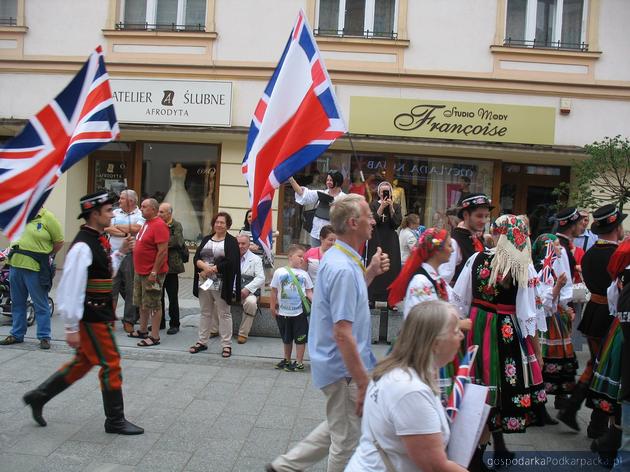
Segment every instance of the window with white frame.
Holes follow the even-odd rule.
[[[121,0],[121,17],[117,27],[121,29],[162,30],[186,30],[205,31],[206,9],[206,0]]]
[[[0,26],[17,26],[17,20],[18,0],[0,0]]]
[[[316,34],[323,36],[343,36],[389,38],[395,39],[397,35],[396,30],[396,23],[398,0],[319,0],[317,25]]]
[[[508,0],[507,4],[505,46],[540,47],[546,48],[588,50],[588,45],[585,40],[586,34],[587,0]]]

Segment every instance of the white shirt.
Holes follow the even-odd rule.
[[[262,258],[254,254],[249,250],[240,258],[241,275],[243,276],[254,277],[253,280],[241,288],[247,289],[252,294],[263,287],[265,282],[265,275],[263,265]]]
[[[400,230],[399,237],[399,243],[401,255],[401,265],[405,263],[418,240],[417,233],[409,228],[404,228]]]
[[[453,279],[457,267],[462,261],[462,253],[457,242],[454,238],[451,238],[451,242],[453,251],[450,256],[449,261],[439,266],[439,271],[440,275],[441,275],[449,285]]]
[[[418,467],[409,458],[401,436],[433,434],[441,433],[445,449],[449,439],[450,431],[445,412],[439,397],[419,377],[415,371],[398,368],[387,373],[377,382],[370,381],[365,398],[360,442],[347,467],[345,472],[386,472],[385,466],[373,443],[375,438],[385,451],[397,472],[417,471]]]
[[[270,287],[277,289],[278,295],[279,314],[283,316],[297,316],[301,314],[303,310],[302,305],[302,299],[298,290],[294,283],[293,278],[285,267],[280,267],[274,273]],[[303,294],[306,298],[306,290],[313,289],[313,284],[307,272],[301,269],[292,268],[291,269],[302,289]]]
[[[296,202],[301,205],[311,205],[316,204],[319,199],[317,190],[312,190],[305,187],[302,187],[304,191],[302,195],[296,193],[295,196]],[[314,215],[312,229],[310,233],[310,236],[318,240],[320,239],[320,233],[323,226],[329,224],[329,220],[324,220]],[[334,201],[341,197],[347,195],[341,190],[338,195],[334,197]],[[325,190],[319,190],[323,193],[330,194],[330,188]]]
[[[573,243],[575,247],[582,248],[585,252],[589,249],[595,244],[598,239],[598,235],[594,234],[590,229],[586,229],[581,235],[574,238]]]
[[[83,316],[84,305],[88,276],[88,268],[93,262],[92,252],[87,244],[83,242],[77,242],[71,248],[67,254],[65,259],[62,277],[56,292],[56,298],[58,310],[64,322],[66,330],[74,332],[78,331],[79,322]],[[114,277],[119,267],[124,255],[118,251],[111,254],[113,272],[112,277]]]
[[[111,223],[112,226],[117,225],[138,225],[142,226],[145,222],[140,209],[137,206],[132,212],[128,213],[119,208],[115,209],[113,212],[113,217]],[[110,235],[110,242],[112,249],[112,253],[120,249],[123,243],[124,238]]]
[[[416,274],[411,280],[407,288],[404,304],[403,315],[405,319],[408,315],[409,311],[418,304],[430,300],[439,300],[439,297],[431,280],[423,274]],[[432,266],[425,262],[421,266],[429,275],[433,280],[438,281],[441,277]],[[446,288],[448,296],[448,301],[457,306],[457,299],[454,295],[453,289],[446,283]]]

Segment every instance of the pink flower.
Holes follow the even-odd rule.
[[[529,395],[524,395],[520,400],[520,405],[525,408],[529,408],[531,405],[531,399]]]
[[[514,364],[507,364],[505,367],[505,374],[510,377],[515,376],[516,374],[516,368]]]
[[[490,275],[490,270],[486,269],[488,268],[484,268],[480,271],[480,275],[479,273],[481,279],[487,279]]]
[[[545,368],[546,372],[550,373],[554,373],[557,371],[557,367],[556,365],[552,363],[547,363],[549,364],[545,364]]]
[[[539,390],[537,394],[537,400],[542,403],[543,401],[544,403],[547,399],[547,395],[545,390]]]
[[[507,420],[507,428],[511,430],[515,430],[519,429],[520,424],[517,418],[512,417]]]

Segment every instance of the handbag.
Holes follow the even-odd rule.
[[[189,250],[185,244],[184,244],[179,247],[179,248],[181,259],[184,264],[189,262],[190,254]]]
[[[285,268],[290,276],[294,285],[296,286],[299,295],[301,299],[305,315],[310,315],[311,307],[308,299],[304,293],[302,287],[297,278],[295,274],[289,266],[286,266]]]

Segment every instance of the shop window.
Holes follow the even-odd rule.
[[[166,201],[172,205],[174,218],[182,224],[185,239],[190,242],[197,242],[205,235],[210,233],[211,221],[217,208],[218,188],[217,175],[219,149],[218,145],[210,145],[175,143],[143,143],[143,150],[141,198],[154,198],[160,202]]]
[[[0,26],[17,26],[18,6],[18,0],[0,0]]]
[[[396,30],[397,0],[319,0],[317,28],[314,33],[324,36],[342,36],[387,38],[396,39],[397,35]]]
[[[103,146],[97,151],[91,154],[88,161],[88,192],[93,192],[99,190],[106,190],[120,196],[121,191],[127,188],[134,188],[133,168],[134,150],[134,143],[110,142]]]
[[[182,30],[205,31],[206,11],[206,0],[123,0],[121,6],[121,20],[117,25],[117,29],[134,30],[168,30],[173,31]]]
[[[586,7],[586,0],[508,0],[507,6],[505,46],[526,47],[533,47],[563,49],[588,50],[588,45],[585,41]]]
[[[325,189],[325,174],[331,169],[340,170],[344,176],[343,192],[363,194],[369,202],[377,198],[376,191],[380,182],[386,180],[393,184],[393,197],[395,202],[401,204],[403,216],[409,213],[418,213],[423,225],[445,227],[452,223],[446,213],[456,206],[463,193],[474,192],[483,192],[490,195],[492,191],[493,161],[458,160],[406,155],[391,155],[375,153],[361,153],[356,156],[343,152],[328,152],[294,177],[302,185],[312,189]],[[287,185],[283,187],[282,214],[279,227],[281,235],[278,241],[278,253],[285,253],[290,243],[310,244],[309,234],[302,228],[303,212],[311,208],[304,208],[295,202],[295,196],[291,187]]]

